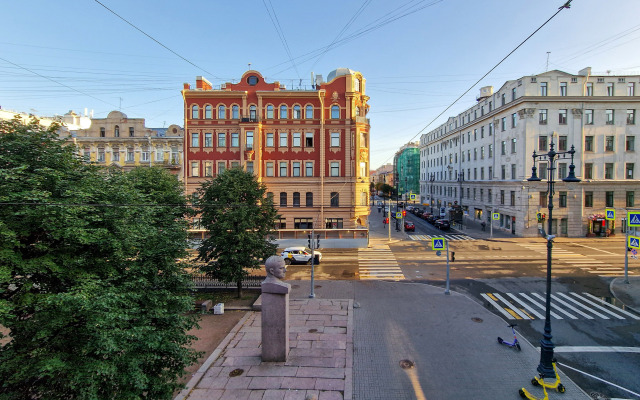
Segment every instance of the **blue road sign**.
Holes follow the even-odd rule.
[[[628,226],[632,227],[636,227],[640,226],[640,212],[633,212],[629,211],[627,216]]]
[[[432,238],[432,250],[443,250],[445,249],[445,245],[444,238]]]
[[[615,210],[613,209],[607,209],[606,212],[606,220],[615,220]]]
[[[493,213],[492,215],[492,219],[495,220],[499,220],[500,218],[500,214],[498,213]]]
[[[631,249],[632,248],[636,249],[640,248],[640,237],[633,236],[629,236],[629,240],[628,245]]]

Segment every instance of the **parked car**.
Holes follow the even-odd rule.
[[[449,230],[450,228],[450,224],[448,220],[442,219],[438,219],[440,220],[436,220],[434,224],[435,227],[441,230]]]
[[[410,231],[415,232],[415,227],[414,223],[409,221],[405,221],[404,226],[405,231]]]
[[[426,217],[426,221],[432,224],[434,224],[437,219],[437,217],[431,214],[430,214]]]
[[[428,220],[427,219],[431,214],[431,213],[424,211],[426,212],[424,212],[418,216],[420,217],[420,218],[424,220]]]
[[[285,248],[281,255],[284,260],[286,265],[295,264],[311,264],[312,256],[311,258],[312,250],[306,247],[291,247]],[[315,259],[315,264],[319,264],[322,258],[322,254],[316,250],[314,251]]]

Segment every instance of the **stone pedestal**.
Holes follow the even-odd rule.
[[[289,343],[289,300],[290,284],[283,282],[266,282],[261,283],[262,295],[261,325],[262,337],[262,361],[271,362],[283,362],[287,360],[288,353],[290,348]]]

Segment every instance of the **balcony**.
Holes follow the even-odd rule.
[[[242,118],[241,119],[241,123],[257,123],[259,122],[259,118],[257,117],[244,117]]]

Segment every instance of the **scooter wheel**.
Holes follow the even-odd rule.
[[[526,398],[526,397],[525,393],[523,389],[519,389],[519,394],[522,398]]]
[[[566,390],[566,388],[560,383],[559,385],[558,383],[557,391],[560,393],[564,393]]]
[[[500,337],[498,337],[497,340],[498,343],[501,344],[503,343],[503,339]]]
[[[537,379],[536,378],[532,378],[531,381],[532,385],[534,386],[538,386],[540,385]]]
[[[517,344],[515,346],[518,351],[521,351],[521,347],[519,343],[515,343]]]

